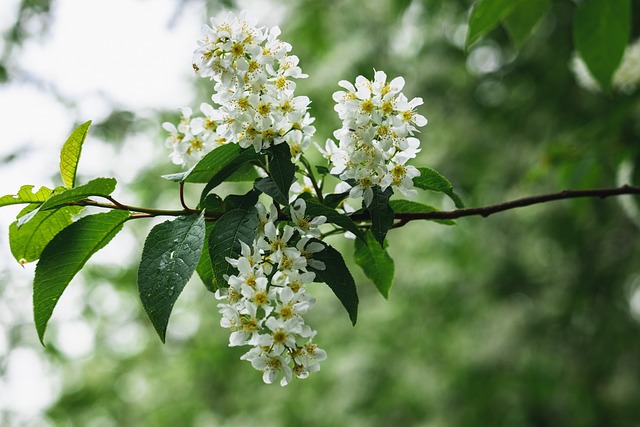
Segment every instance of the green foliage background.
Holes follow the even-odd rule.
[[[41,350],[64,375],[59,400],[46,412],[46,422],[63,426],[114,425],[335,426],[632,426],[640,420],[640,317],[631,310],[630,299],[640,288],[640,218],[625,213],[617,199],[564,201],[507,212],[488,218],[462,218],[454,228],[424,221],[411,223],[389,234],[389,251],[395,261],[395,282],[386,302],[353,261],[353,241],[329,241],[344,253],[358,283],[361,302],[358,324],[353,328],[342,307],[325,285],[312,290],[319,300],[308,320],[319,333],[317,341],[330,354],[320,373],[284,388],[264,385],[258,372],[239,359],[244,349],[227,347],[227,332],[218,326],[219,317],[214,296],[194,280],[176,305],[176,317],[168,327],[178,332],[162,346],[136,298],[136,262],[116,268],[90,264],[84,279],[87,301],[96,300],[94,283],[107,281],[116,288],[123,305],[119,319],[104,316],[95,303],[82,307],[96,334],[96,352],[80,360],[69,360],[53,346]],[[309,79],[299,82],[297,93],[310,96],[320,143],[339,125],[330,96],[340,79],[353,80],[359,73],[371,77],[373,68],[407,79],[406,95],[424,97],[422,112],[430,121],[421,136],[423,150],[414,165],[434,167],[450,179],[468,206],[482,206],[522,196],[566,189],[614,186],[621,162],[637,163],[640,157],[640,94],[591,93],[578,86],[571,72],[573,1],[553,1],[550,11],[518,52],[501,27],[465,52],[462,34],[470,1],[407,0],[341,1],[285,0],[290,16],[282,25],[282,38],[292,44]],[[163,111],[154,123],[136,121],[136,112],[114,110],[108,120],[91,128],[116,144],[127,131],[142,129],[158,141],[157,166],[149,167],[134,188],[141,205],[156,205],[173,185],[157,178],[168,171],[159,123],[176,113]],[[115,351],[110,344],[114,321],[144,330],[131,352]],[[21,40],[20,22],[35,13],[48,13],[48,2],[27,2],[13,32],[7,35],[18,50]],[[180,339],[180,317],[199,319],[196,332]],[[420,202],[452,209],[452,203],[441,196],[421,196]],[[204,102],[209,94],[205,81],[198,81],[198,98]],[[23,345],[25,332],[13,331],[11,346]],[[401,29],[410,20],[416,25],[409,37]],[[215,14],[222,5],[210,2],[208,14]],[[489,72],[481,72],[487,61],[498,61]],[[140,247],[149,227],[139,226]],[[633,1],[633,17],[640,11],[640,2]],[[5,413],[0,422],[11,425],[12,419]],[[632,40],[640,30],[634,21]]]

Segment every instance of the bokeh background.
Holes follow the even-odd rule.
[[[353,328],[340,304],[324,284],[311,289],[318,301],[307,321],[320,332],[316,341],[330,354],[319,373],[285,387],[263,385],[260,373],[238,359],[245,349],[227,347],[228,332],[220,328],[215,299],[195,277],[176,304],[165,346],[160,343],[136,296],[136,270],[145,234],[154,222],[129,224],[110,246],[97,254],[67,289],[49,325],[46,349],[39,345],[31,314],[31,283],[34,267],[21,268],[11,257],[6,229],[20,208],[0,210],[0,402],[0,426],[635,426],[640,425],[640,221],[636,199],[566,200],[507,212],[487,218],[462,218],[454,228],[428,222],[413,222],[389,234],[389,250],[396,263],[396,281],[386,302],[352,261],[353,242],[335,239],[355,275],[361,300],[359,323]],[[421,135],[423,150],[414,165],[433,167],[449,177],[468,206],[482,206],[518,197],[573,188],[602,187],[637,182],[636,166],[640,157],[640,91],[602,93],[581,87],[572,70],[571,24],[575,2],[556,0],[527,43],[517,51],[501,28],[466,52],[463,48],[470,0],[271,0],[267,1],[141,0],[2,0],[0,7],[0,194],[14,193],[21,184],[57,185],[58,150],[75,124],[94,120],[79,167],[80,183],[98,176],[115,176],[119,182],[116,199],[133,204],[171,208],[179,206],[176,186],[157,177],[177,171],[168,159],[161,122],[176,119],[178,106],[196,107],[211,95],[207,84],[192,73],[190,60],[202,24],[225,8],[250,10],[265,26],[279,25],[310,78],[299,82],[297,93],[310,96],[318,130],[316,141],[323,142],[339,124],[330,98],[338,80],[373,75],[373,68],[406,78],[405,94],[426,100],[420,111],[430,122]],[[422,194],[420,201],[447,209],[453,206],[439,196]],[[640,28],[634,21],[634,40]]]

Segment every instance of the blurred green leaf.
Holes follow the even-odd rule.
[[[172,309],[179,296],[192,275],[200,259],[205,237],[205,228],[204,213],[197,215],[181,216],[157,225],[151,230],[145,242],[138,272],[138,287],[140,299],[147,314],[162,341],[165,342],[166,332]]]
[[[60,231],[49,243],[42,252],[35,273],[33,295],[34,317],[39,338],[42,344],[48,321],[60,297],[72,279],[85,264],[92,255],[109,243],[116,234],[121,230],[124,223],[129,217],[129,212],[114,210],[109,212],[96,214],[84,217]]]
[[[468,23],[468,30],[465,44],[467,49],[472,44],[494,28],[510,13],[517,4],[525,0],[478,0],[473,4]]]
[[[458,194],[454,191],[451,183],[442,175],[433,169],[424,167],[418,169],[422,175],[414,178],[414,186],[421,189],[444,193],[452,200],[457,208],[464,208],[464,204]]]
[[[115,189],[117,181],[113,178],[95,178],[86,184],[69,189],[58,193],[54,195],[47,200],[39,207],[41,211],[51,209],[73,202],[79,201],[92,196],[101,196],[103,197],[110,196]]]
[[[389,199],[393,193],[392,189],[389,187],[383,192],[379,186],[375,186],[373,189],[373,198],[368,208],[367,208],[371,216],[371,231],[381,246],[384,244],[386,234],[393,224],[394,214],[393,210],[389,204]]]
[[[514,9],[503,19],[503,24],[517,48],[520,48],[528,38],[536,25],[549,9],[551,5],[551,0],[528,0],[517,2]]]
[[[224,275],[233,275],[235,268],[226,261],[226,257],[233,258],[237,258],[241,253],[241,242],[251,245],[256,235],[259,222],[256,207],[245,210],[241,209],[230,210],[216,221],[208,241],[209,251],[217,288],[226,287],[226,281]]]
[[[67,206],[57,209],[38,212],[29,222],[18,228],[17,222],[12,223],[9,228],[9,242],[12,253],[16,260],[21,264],[28,263],[39,259],[43,250],[50,241],[63,229],[72,223],[72,217],[82,211],[83,207],[79,206]],[[20,214],[22,216],[37,209],[39,205],[33,204],[24,208]]]
[[[619,65],[622,58],[629,39],[631,28],[631,5],[629,0],[587,0],[578,5],[574,19],[573,34],[575,46],[590,72],[603,88],[609,88],[613,74]]]
[[[355,261],[363,270],[366,275],[374,284],[384,298],[388,299],[390,289],[393,283],[394,271],[394,262],[385,249],[378,244],[371,231],[367,231],[364,242],[358,239],[355,240]]]
[[[313,254],[313,259],[323,262],[326,268],[322,270],[313,268],[312,266],[307,267],[317,275],[315,281],[326,283],[338,298],[346,310],[353,325],[357,323],[358,307],[359,301],[355,282],[341,254],[331,246],[316,239],[311,239],[310,242],[320,242],[325,248],[321,251]]]
[[[62,180],[66,188],[73,188],[75,183],[77,168],[83,144],[86,138],[91,121],[87,121],[76,128],[71,134],[63,146],[60,156],[60,170]]]
[[[37,203],[43,202],[49,198],[53,191],[43,186],[34,193],[33,191],[34,185],[24,185],[18,190],[17,194],[11,194],[0,197],[0,207],[14,204]]]

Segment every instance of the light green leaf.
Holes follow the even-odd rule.
[[[421,175],[413,179],[414,186],[421,189],[444,193],[446,195],[452,200],[457,208],[464,208],[464,204],[458,194],[454,191],[451,183],[442,175],[433,169],[425,167],[419,168]]]
[[[0,197],[0,207],[9,205],[31,203],[41,203],[49,198],[53,191],[47,187],[42,187],[34,193],[33,191],[34,185],[24,185],[18,190],[17,194],[11,194]]]
[[[253,148],[243,149],[236,144],[226,144],[215,149],[203,157],[193,168],[186,172],[183,181],[194,183],[207,183],[219,174],[226,175],[222,178],[218,177],[217,181],[222,182],[237,169],[240,165],[253,159],[257,159],[259,156]]]
[[[95,178],[86,184],[70,189],[63,191],[52,196],[41,205],[40,210],[52,209],[73,202],[82,200],[92,196],[100,196],[105,197],[110,195],[115,190],[116,184],[116,180],[113,178]]]
[[[357,322],[359,300],[356,287],[355,282],[341,254],[335,249],[329,245],[316,239],[311,239],[310,242],[320,242],[325,248],[319,252],[313,253],[313,259],[324,263],[325,269],[320,270],[309,266],[308,269],[316,274],[315,282],[325,282],[338,298],[346,310],[353,325]]]
[[[87,135],[91,122],[92,121],[87,121],[76,128],[71,134],[63,146],[60,156],[60,170],[63,183],[67,188],[73,188],[75,183],[77,168],[83,144]]]
[[[390,200],[390,206],[394,211],[396,215],[404,213],[415,213],[432,212],[439,211],[435,207],[412,201],[406,200]],[[442,224],[447,225],[455,225],[455,221],[451,220],[445,220],[437,219],[432,221]]]
[[[394,269],[394,261],[388,254],[384,248],[377,244],[376,239],[369,230],[365,235],[365,242],[355,239],[355,261],[363,270],[366,275],[374,284],[385,299],[388,299],[390,289],[393,283]]]
[[[609,88],[614,73],[619,65],[630,37],[631,25],[631,5],[629,0],[587,0],[578,5],[574,19],[573,34],[574,43],[577,50],[593,76],[604,89]]]
[[[80,212],[84,208],[80,206],[68,206],[57,209],[37,212],[31,221],[19,228],[16,221],[9,226],[9,242],[12,253],[16,260],[21,264],[28,263],[39,259],[43,250],[52,239],[62,230],[72,223],[72,217]],[[38,205],[32,204],[23,209],[19,216],[22,216],[37,209]]]
[[[525,0],[479,0],[474,3],[472,8],[469,20],[466,41],[466,48],[467,48],[498,25],[513,9],[517,4]]]
[[[223,275],[232,275],[236,273],[236,269],[226,261],[226,257],[233,258],[237,258],[241,253],[241,242],[251,245],[256,235],[259,223],[258,213],[255,207],[246,210],[240,209],[231,210],[225,214],[216,221],[208,241],[209,251],[213,270],[216,282],[216,288],[226,287],[227,285]]]
[[[517,48],[520,48],[528,38],[535,26],[549,9],[551,5],[551,0],[529,0],[527,1],[520,1],[504,20],[503,24]]]
[[[165,342],[166,332],[172,308],[192,275],[200,258],[205,238],[205,227],[204,214],[184,216],[156,225],[150,232],[145,242],[138,272],[138,288],[141,301],[146,312],[161,340]]]
[[[392,189],[389,187],[383,192],[379,186],[375,186],[373,189],[373,198],[371,203],[367,209],[369,210],[371,217],[371,231],[381,246],[383,245],[387,233],[393,224],[394,212],[389,203],[389,199],[393,193]]]
[[[93,254],[109,243],[112,239],[122,228],[123,224],[129,217],[129,212],[115,210],[84,217],[60,231],[43,250],[35,272],[33,298],[35,323],[39,338],[42,344],[48,322],[57,303],[67,286],[76,274],[85,264]]]

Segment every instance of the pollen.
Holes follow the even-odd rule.
[[[368,113],[369,114],[373,111],[374,107],[374,105],[372,101],[370,100],[365,100],[361,105],[361,109],[364,113]]]

